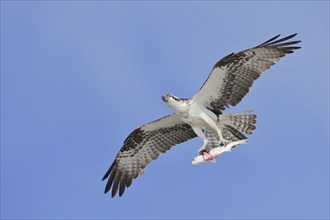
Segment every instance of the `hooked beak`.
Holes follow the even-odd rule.
[[[167,97],[163,96],[161,97],[164,102],[166,102],[166,98]]]

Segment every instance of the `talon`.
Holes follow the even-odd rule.
[[[226,145],[230,143],[230,141],[225,139],[223,139],[220,141],[220,145],[226,146]]]
[[[206,140],[201,148],[199,148],[198,153],[198,155],[202,155],[204,151],[205,152],[207,149],[207,143]]]
[[[202,156],[205,161],[215,161],[215,160],[216,156],[215,158],[212,154],[211,156],[210,149],[209,149],[207,150],[206,150],[201,154]]]
[[[202,149],[198,151],[198,155],[202,155],[208,150],[204,149]]]
[[[198,150],[198,155],[204,155],[202,154],[207,153],[211,150],[206,147],[203,147]]]

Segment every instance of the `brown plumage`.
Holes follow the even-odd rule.
[[[223,58],[215,64],[207,80],[193,98],[194,99],[206,105],[208,108],[217,110],[219,109],[223,110],[227,107],[237,105],[248,92],[253,83],[263,72],[271,67],[277,61],[282,57],[293,52],[295,50],[301,48],[296,46],[292,46],[302,41],[293,41],[285,42],[288,40],[296,36],[298,34],[294,34],[281,39],[275,40],[281,35],[278,35],[263,43],[255,47],[237,53],[233,53]]]
[[[121,149],[117,155],[114,161],[104,176],[102,180],[109,178],[106,185],[105,193],[109,191],[112,186],[112,197],[114,197],[119,189],[119,196],[122,196],[126,188],[130,186],[133,180],[143,173],[147,165],[152,161],[158,158],[160,154],[165,152],[174,146],[193,138],[197,136],[196,135],[189,125],[181,121],[177,115],[173,114],[144,125],[134,130],[126,139]]]
[[[301,41],[286,41],[297,35],[294,34],[278,40],[279,35],[257,46],[250,49],[228,55],[215,64],[208,78],[198,92],[190,99],[181,99],[172,95],[177,101],[181,101],[187,103],[192,102],[203,109],[208,109],[218,116],[218,125],[225,139],[232,141],[246,139],[245,135],[240,132],[251,134],[255,128],[256,116],[248,111],[233,114],[221,115],[221,111],[228,107],[237,105],[248,92],[254,81],[266,70],[282,57],[301,47],[293,46]],[[176,145],[196,137],[195,131],[176,114],[173,114],[142,126],[134,130],[126,139],[122,147],[108,170],[102,180],[108,179],[105,190],[105,193],[112,189],[111,193],[113,198],[119,192],[119,196],[122,196],[126,188],[130,186],[135,178],[144,173],[146,166],[160,155]],[[213,147],[220,144],[218,134],[214,130],[206,129],[206,136],[210,141],[209,146]]]

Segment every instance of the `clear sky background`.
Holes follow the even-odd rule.
[[[1,218],[43,218],[104,218],[154,218],[281,219],[329,219],[329,1],[216,2],[212,1],[175,2],[123,1],[69,1],[1,1]],[[163,94],[172,93],[181,97],[192,97],[206,79],[214,63],[225,55],[255,46],[280,33],[284,36],[295,33],[299,34],[296,39],[302,40],[301,49],[281,60],[257,80],[250,92],[239,105],[226,112],[254,109],[258,115],[257,129],[249,142],[218,158],[217,163],[192,166],[191,162],[202,142],[198,139],[179,145],[149,165],[145,174],[134,181],[122,197],[111,198],[110,194],[103,194],[105,183],[100,181],[127,136],[136,127],[171,113],[160,98]]]

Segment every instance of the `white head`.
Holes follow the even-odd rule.
[[[162,100],[170,107],[176,111],[179,112],[186,111],[187,105],[187,99],[183,99],[175,96],[172,94],[168,94],[164,96],[162,96]]]

